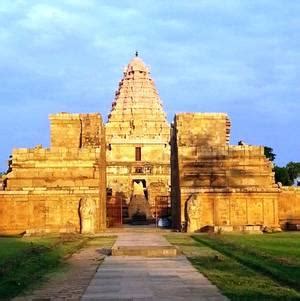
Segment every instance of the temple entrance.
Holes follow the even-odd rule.
[[[133,179],[131,182],[131,191],[130,198],[122,192],[113,192],[113,188],[107,188],[107,202],[106,200],[107,208],[107,227],[123,227],[124,225],[133,226],[162,227],[170,227],[171,223],[171,203],[170,196],[167,191],[165,185],[159,182],[151,182],[149,185],[145,179]]]
[[[148,194],[146,180],[144,179],[136,179],[132,180],[132,192],[129,204],[128,205],[128,217],[131,225],[147,225],[151,223],[152,222],[152,218],[150,209],[150,205],[148,201]]]

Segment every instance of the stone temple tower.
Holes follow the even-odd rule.
[[[149,220],[153,217],[155,201],[159,197],[169,197],[170,173],[170,126],[167,121],[165,112],[163,111],[162,104],[148,68],[139,56],[136,55],[125,69],[114,98],[106,127],[107,159],[107,188],[108,196],[121,201],[123,205],[123,221],[130,218],[136,213],[143,213]]]

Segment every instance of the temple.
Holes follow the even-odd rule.
[[[159,197],[169,199],[170,175],[170,126],[167,121],[165,113],[153,80],[150,75],[149,69],[137,55],[129,63],[119,84],[106,126],[107,160],[107,186],[111,195],[110,204],[114,205],[122,204],[122,215],[119,219],[119,224],[138,213],[140,221],[144,217],[148,220],[154,217],[156,208],[155,201]],[[117,216],[112,216],[113,222],[118,222]],[[137,184],[141,187],[138,193]]]
[[[191,232],[212,231],[276,231],[300,222],[300,189],[281,187],[275,183],[271,163],[264,155],[263,146],[237,145],[229,145],[231,124],[228,115],[224,113],[181,113],[175,115],[173,123],[169,124],[149,69],[137,54],[126,67],[116,92],[106,125],[99,113],[83,114],[58,113],[50,115],[50,148],[43,148],[40,144],[31,149],[24,148],[13,150],[7,174],[0,179],[0,233],[42,233],[63,232],[96,233],[110,227],[119,227],[125,223],[140,224],[156,223],[159,218],[169,218],[174,229]]]

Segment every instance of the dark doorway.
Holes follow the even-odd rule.
[[[148,193],[146,184],[146,180],[144,179],[134,179],[132,182],[132,187],[134,184],[135,183],[139,184],[142,183],[144,191],[145,198],[148,200]]]

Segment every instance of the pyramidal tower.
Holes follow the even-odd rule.
[[[149,69],[137,54],[125,68],[123,77],[120,82],[115,95],[115,99],[112,104],[112,107],[106,127],[107,140],[111,143],[116,141],[125,140],[125,142],[131,142],[144,143],[153,141],[162,142],[169,141],[170,128],[166,118],[166,114],[163,110],[162,104],[153,80],[151,78]]]
[[[123,198],[123,203],[129,205],[137,183],[143,188],[146,200],[149,204],[150,208],[154,205],[155,199],[158,195],[167,197],[170,183],[170,126],[167,121],[163,107],[153,80],[150,75],[149,69],[136,52],[136,56],[132,59],[124,70],[123,77],[119,83],[108,119],[106,126],[107,160],[107,181],[108,191],[112,198],[117,196]],[[126,219],[127,213],[126,207],[123,211],[123,218]],[[136,211],[143,212],[143,209],[135,205]],[[147,218],[149,215],[149,207],[147,210]]]

